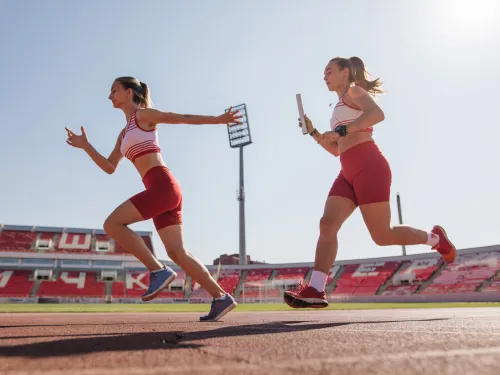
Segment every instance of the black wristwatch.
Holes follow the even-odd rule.
[[[334,132],[336,132],[342,137],[346,136],[348,133],[347,129],[347,125],[339,125],[335,127]]]

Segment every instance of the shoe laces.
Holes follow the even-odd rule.
[[[158,277],[158,272],[153,272],[155,273],[151,273],[150,276],[150,283],[151,283],[155,282]]]
[[[303,291],[310,286],[309,285],[309,284],[304,282],[304,281],[302,278],[297,285],[296,291],[297,293],[301,293]]]

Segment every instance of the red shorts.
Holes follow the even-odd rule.
[[[141,214],[145,220],[152,218],[156,229],[158,230],[171,225],[182,224],[182,195],[180,187],[168,168],[161,166],[157,166],[148,170],[144,176],[143,180],[146,190],[133,196],[130,200]]]
[[[372,203],[385,202],[390,200],[390,191],[392,180],[392,173],[388,162],[377,146],[374,141],[367,141],[350,148],[340,155],[341,167],[341,171],[334,183],[330,191],[328,196],[341,196],[349,199],[358,206]]]

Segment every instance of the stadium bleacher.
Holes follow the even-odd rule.
[[[409,295],[415,293],[416,291],[422,283],[430,279],[435,272],[440,268],[443,263],[442,259],[438,258],[430,258],[426,259],[418,259],[402,262],[399,270],[392,276],[388,282],[389,284],[385,291],[382,292],[381,295]]]
[[[111,285],[111,297],[114,298],[120,299],[121,298],[125,298],[126,294],[125,293],[126,286],[125,288],[125,281],[121,280],[114,280]]]
[[[277,275],[273,279],[275,282],[275,284],[290,285],[298,284],[302,280],[304,279],[306,274],[310,267],[294,267],[292,268],[287,268],[279,269]]]
[[[346,265],[342,274],[336,282],[336,286],[330,295],[356,295],[360,296],[365,295],[374,295],[378,290],[394,273],[401,264],[398,262],[375,262],[377,263],[354,264]]]
[[[239,281],[241,275],[241,271],[239,270],[225,270],[223,269],[220,274],[218,280],[217,280],[222,289],[228,293],[233,294]]]
[[[33,271],[11,270],[0,270],[0,297],[28,297],[29,293],[33,286],[33,280],[30,280],[30,277]]]
[[[419,286],[420,285],[402,285],[398,286],[394,285],[392,285],[387,287],[387,289],[380,295],[390,295],[394,296],[409,295],[415,292]]]
[[[489,285],[484,288],[483,288],[482,292],[500,292],[500,271],[497,271],[496,275],[493,279],[490,285]]]
[[[467,292],[475,292],[483,282],[494,275],[498,270],[500,266],[500,252],[487,252],[489,253],[458,255],[456,261],[443,269],[441,273],[421,294],[462,293]]]
[[[273,270],[272,268],[267,268],[269,269],[259,269],[249,270],[246,277],[244,281],[244,286],[247,287],[262,285],[266,283],[269,279],[271,275]]]
[[[52,228],[50,232],[43,228],[38,229],[35,227],[20,227],[11,229],[3,229],[0,233],[0,252],[22,252],[54,254],[94,254],[117,255],[128,255],[129,253],[105,234],[94,231],[86,231],[89,233],[83,233],[84,229],[73,232],[67,231],[63,228]],[[140,235],[152,252],[154,252],[150,234],[141,232]]]
[[[273,270],[272,268],[267,268],[265,269],[249,269],[245,278],[243,282],[243,290],[242,294],[244,298],[260,298],[265,297],[267,292],[269,288],[265,286],[269,284],[268,282],[272,274]],[[271,294],[274,294],[275,292],[271,290]]]
[[[25,252],[29,252],[31,247],[35,240],[36,234],[32,232],[11,230],[3,230],[0,234],[0,251],[8,251]]]
[[[198,284],[195,282],[193,282],[192,290],[191,293],[190,298],[197,299],[210,299],[211,297],[209,293]]]
[[[105,283],[97,281],[97,273],[93,272],[84,272],[72,271],[70,272],[62,272],[58,275],[56,275],[56,280],[45,280],[41,281],[37,296],[46,297],[88,297],[105,298]]]
[[[101,230],[53,228],[44,227],[0,225],[0,300],[10,300],[48,298],[93,298],[117,301],[124,300],[139,301],[149,283],[147,270],[121,246],[113,241]],[[395,298],[415,295],[432,297],[447,294],[462,295],[478,293],[494,296],[500,294],[500,245],[484,248],[460,250],[454,264],[445,265],[439,256],[427,255],[415,255],[365,260],[337,262],[328,274],[329,298],[350,298],[380,296]],[[310,275],[311,263],[304,264],[254,265],[223,267],[207,266],[224,290],[245,299],[256,300],[281,300],[284,289],[292,287]],[[182,271],[176,270],[178,276],[168,289],[160,293],[160,298],[200,301],[209,301],[212,296]],[[137,232],[154,254],[150,232]],[[105,270],[115,270],[112,278],[100,278]],[[47,271],[51,276],[37,277]]]
[[[428,280],[435,271],[440,267],[443,262],[441,258],[431,258],[429,259],[419,259],[408,262],[408,266],[399,272],[400,275],[405,276],[409,279],[416,281],[424,281]]]

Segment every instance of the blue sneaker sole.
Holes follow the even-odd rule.
[[[151,293],[142,297],[142,301],[145,302],[149,301],[155,298],[158,294],[169,286],[172,281],[176,278],[177,274],[174,272],[158,289]]]
[[[200,321],[205,322],[214,322],[218,320],[224,316],[232,310],[238,305],[236,302],[233,302],[233,303],[220,313],[219,315],[212,319],[201,320],[201,318],[200,317]]]

